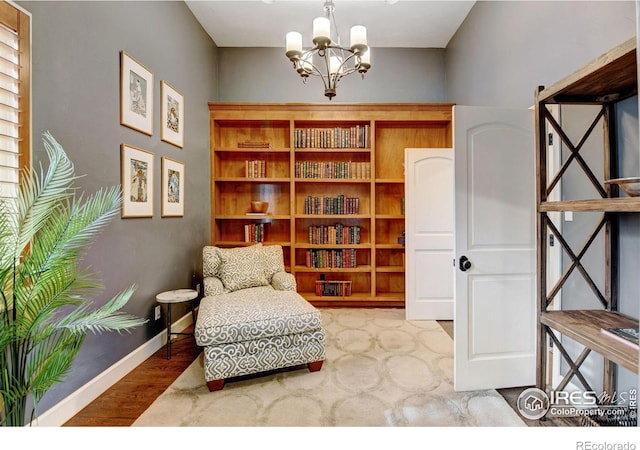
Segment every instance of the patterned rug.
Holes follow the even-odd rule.
[[[325,426],[333,427],[372,426],[526,426],[521,419],[495,390],[457,392],[453,391],[453,341],[435,321],[404,321],[404,309],[322,309],[323,324],[327,333],[326,360],[321,371],[312,373],[305,369],[279,371],[258,377],[253,376],[227,382],[222,391],[208,392],[204,379],[202,355],[143,413],[133,426]]]

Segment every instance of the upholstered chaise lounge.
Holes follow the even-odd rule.
[[[320,312],[296,292],[296,279],[285,271],[282,246],[257,244],[251,246],[230,249],[206,246],[203,251],[204,297],[201,301],[195,328],[196,343],[204,348],[204,360],[205,378],[210,391],[221,390],[228,378],[306,364],[311,372],[320,370],[325,357],[325,333],[322,325]]]

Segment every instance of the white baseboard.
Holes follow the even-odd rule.
[[[166,329],[159,334],[142,345],[114,364],[77,390],[42,414],[28,426],[41,427],[60,427],[108,389],[165,345],[167,333]],[[190,312],[172,324],[172,331],[180,332],[193,323],[192,316]]]

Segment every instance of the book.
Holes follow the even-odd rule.
[[[638,347],[639,343],[639,327],[637,326],[635,327],[626,327],[604,328],[601,329],[602,333],[606,334],[606,335],[616,339],[621,342],[633,346]]]

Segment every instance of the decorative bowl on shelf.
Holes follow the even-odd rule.
[[[624,192],[626,194],[631,197],[636,197],[640,196],[640,177],[629,177],[627,178],[623,178],[613,179],[605,181],[605,184],[611,184],[618,185]]]
[[[251,201],[251,212],[256,213],[266,213],[268,209],[269,205],[269,203],[264,201]]]

